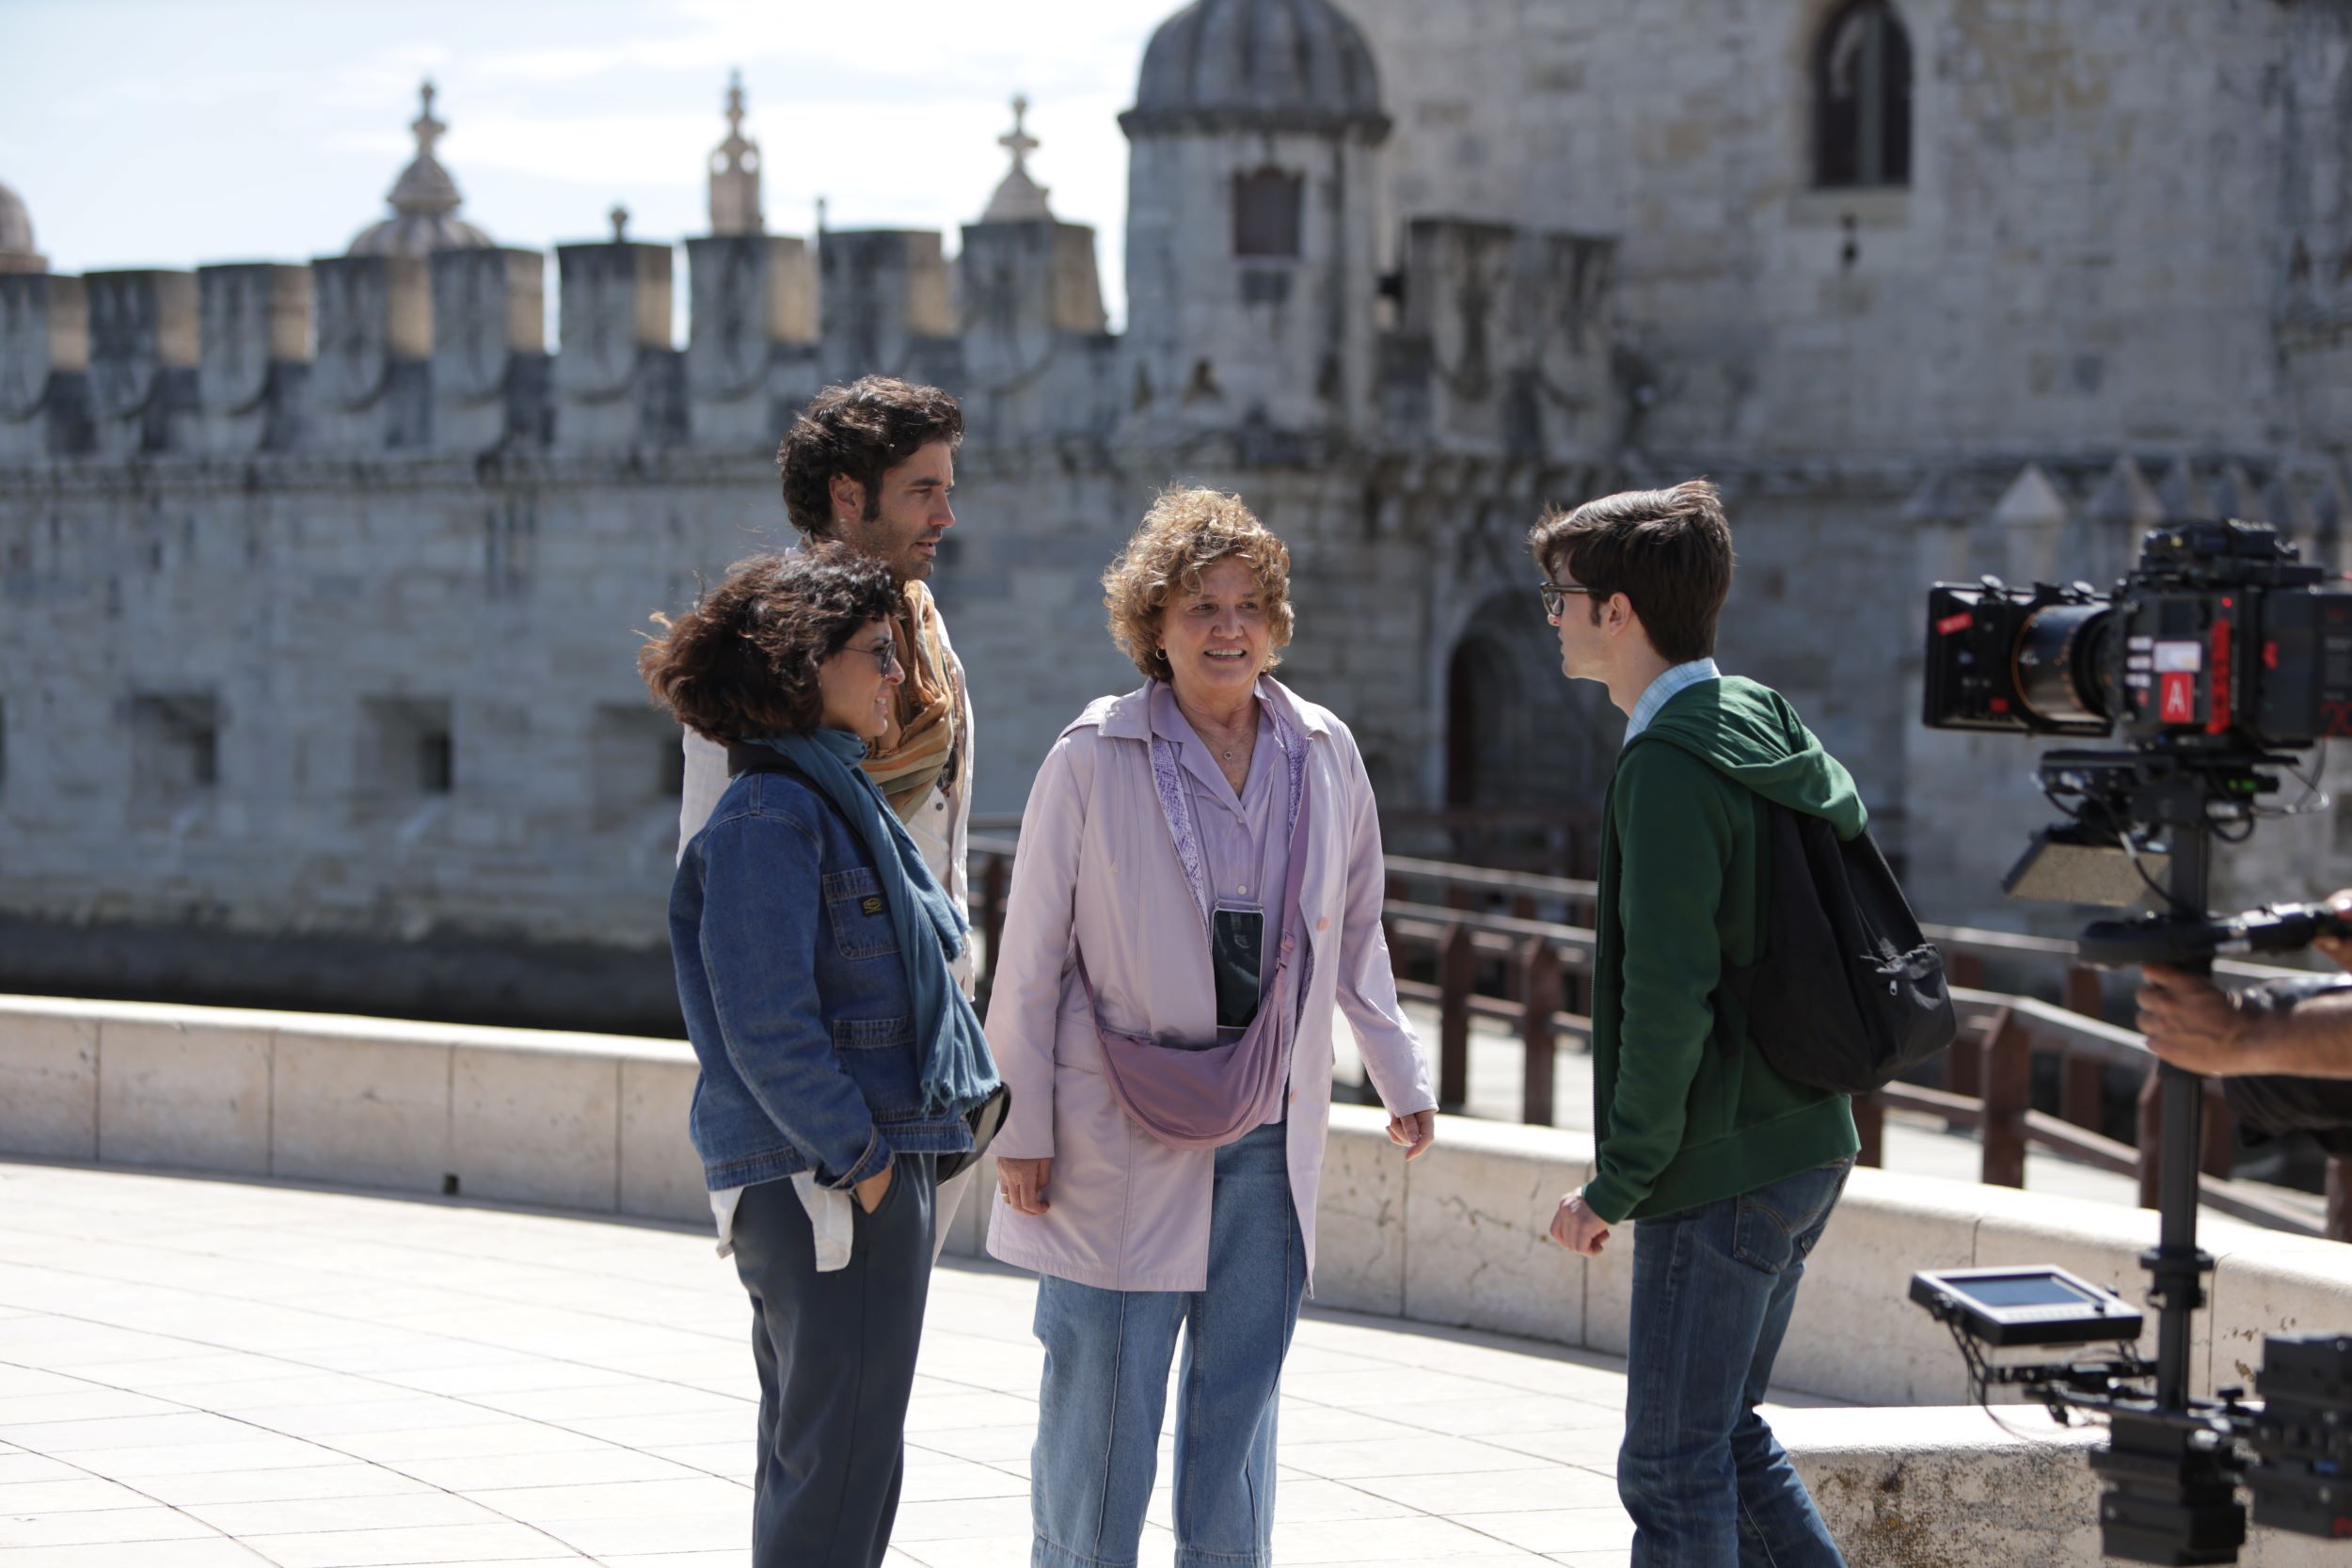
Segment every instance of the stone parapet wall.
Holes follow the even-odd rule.
[[[696,1072],[691,1049],[678,1042],[291,1014],[0,997],[0,1156],[159,1166],[472,1196],[697,1225],[708,1223],[706,1192],[684,1129]],[[1558,1198],[1589,1174],[1593,1142],[1583,1133],[1444,1117],[1438,1148],[1408,1166],[1387,1140],[1380,1112],[1338,1106],[1323,1180],[1315,1299],[1324,1305],[1623,1354],[1631,1278],[1629,1229],[1593,1261],[1565,1255],[1544,1234]],[[1947,1334],[1905,1297],[1911,1274],[1931,1268],[2052,1261],[2138,1299],[2146,1286],[2137,1259],[2155,1239],[2153,1212],[1859,1169],[1811,1260],[1779,1371],[1785,1387],[1873,1405],[1955,1405],[1967,1398],[1962,1363]],[[2191,1349],[2194,1391],[2249,1383],[2265,1332],[2352,1327],[2352,1248],[2207,1219],[2199,1239],[2218,1262]],[[968,1200],[949,1227],[949,1253],[980,1256],[985,1205]]]

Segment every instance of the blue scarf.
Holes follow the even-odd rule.
[[[762,737],[756,741],[787,756],[837,807],[868,851],[895,929],[912,995],[925,1116],[963,1115],[982,1103],[999,1082],[977,1016],[951,976],[948,964],[962,951],[969,925],[927,866],[912,838],[860,764],[866,753],[865,742],[847,731],[822,727],[810,734]],[[934,944],[942,957],[936,961],[925,961]]]

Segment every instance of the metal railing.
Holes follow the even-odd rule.
[[[2155,1207],[2161,1164],[2154,1099],[2143,1091],[2137,1106],[2137,1146],[2101,1132],[2110,1069],[2153,1085],[2156,1063],[2137,1033],[2103,1020],[2101,972],[2078,961],[2073,941],[1973,928],[1930,926],[1925,931],[1945,952],[1963,1028],[1946,1059],[1943,1087],[1898,1082],[1853,1102],[1864,1164],[1881,1164],[1887,1111],[1924,1114],[1979,1137],[1983,1182],[2022,1189],[2028,1148],[2051,1150],[2101,1170],[2136,1177],[2142,1206]],[[1391,855],[1383,924],[1399,970],[1399,996],[1438,1010],[1438,1099],[1450,1110],[1468,1101],[1470,1023],[1479,1018],[1512,1027],[1522,1045],[1521,1120],[1544,1126],[1553,1122],[1556,1058],[1563,1042],[1589,1050],[1594,882]],[[2229,1180],[2235,1131],[2226,1101],[2209,1080],[2200,1191],[2208,1207],[2264,1227],[2352,1242],[2352,1161],[2328,1159],[2323,1223],[2250,1183]],[[993,836],[973,838],[974,921],[985,942],[986,981],[993,978],[1013,841]],[[2022,965],[2054,975],[2062,1003],[1982,990],[1988,967]],[[2058,1082],[2055,1116],[2031,1104],[2036,1062],[2051,1060]],[[2257,980],[2304,973],[2225,959],[2214,967],[2225,978]],[[1502,902],[1509,913],[1472,908],[1478,902]],[[1567,919],[1538,918],[1551,909]]]

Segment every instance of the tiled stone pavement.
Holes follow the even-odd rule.
[[[724,1568],[747,1562],[753,1386],[744,1298],[706,1235],[580,1218],[278,1185],[44,1165],[0,1164],[0,1568],[385,1568],[406,1563]],[[1285,1377],[1276,1553],[1279,1563],[1623,1564],[1629,1534],[1610,1476],[1622,1402],[1619,1364],[1581,1353],[1311,1308]],[[1040,1354],[1027,1330],[1034,1288],[1025,1275],[950,1264],[936,1276],[909,1433],[909,1471],[890,1562],[901,1568],[991,1568],[1027,1562],[1026,1478]],[[1144,1564],[1169,1561],[1165,1456]]]

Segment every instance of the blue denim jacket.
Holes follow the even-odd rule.
[[[690,1132],[712,1191],[789,1177],[809,1168],[824,1185],[845,1188],[886,1167],[894,1152],[946,1152],[970,1148],[970,1130],[961,1117],[923,1117],[910,988],[872,861],[839,812],[805,784],[788,775],[754,771],[736,778],[680,859],[670,902],[671,939],[682,1011],[701,1069],[690,1117]],[[917,960],[946,964],[934,951]]]

